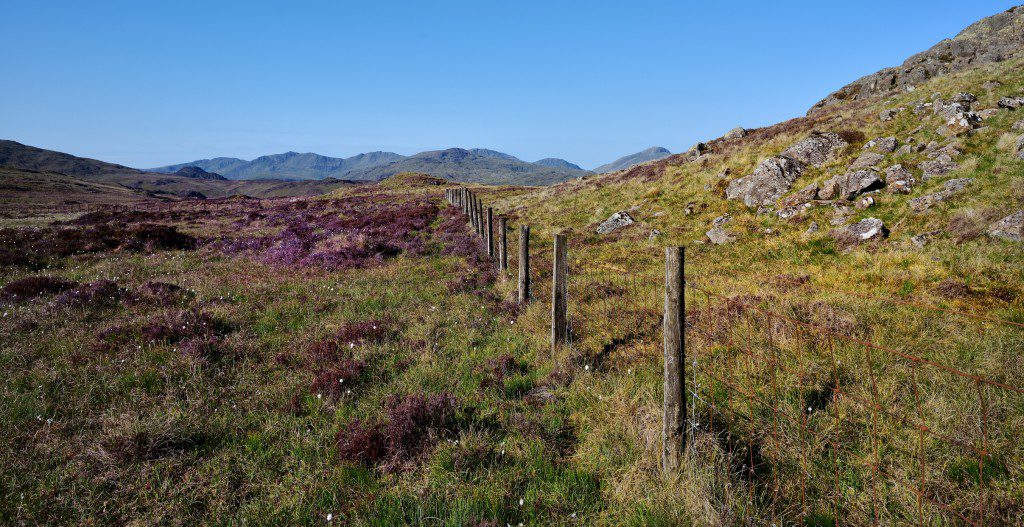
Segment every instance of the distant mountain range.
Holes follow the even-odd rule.
[[[0,140],[0,167],[55,173],[84,178],[111,176],[175,177],[184,180],[246,180],[290,180],[294,181],[334,179],[350,181],[378,181],[399,173],[415,172],[467,183],[526,185],[540,186],[553,184],[588,175],[624,169],[636,164],[670,156],[669,150],[656,147],[620,159],[590,172],[564,159],[547,158],[534,162],[527,162],[505,153],[483,148],[464,149],[459,148],[422,152],[409,157],[389,152],[370,152],[346,158],[334,158],[312,153],[291,152],[262,156],[251,161],[236,158],[220,157],[143,170],[24,145],[13,141]]]
[[[600,174],[614,172],[621,170],[627,169],[633,166],[647,162],[659,160],[671,155],[670,151],[662,147],[652,147],[643,151],[622,157],[610,163],[595,168],[593,172]]]
[[[583,170],[579,165],[557,158],[547,158],[531,163],[511,155],[489,149],[477,148],[468,149],[458,148],[423,152],[410,156],[387,152],[370,152],[347,158],[334,158],[312,153],[291,152],[263,156],[250,161],[226,156],[148,169],[152,172],[175,173],[185,167],[197,167],[233,180],[244,179],[288,179],[292,180],[334,178],[359,181],[377,181],[401,172],[416,172],[463,182],[493,184],[548,185],[591,174],[617,171],[645,162],[664,158],[672,154],[662,147],[654,147],[641,152],[626,156],[592,171]]]

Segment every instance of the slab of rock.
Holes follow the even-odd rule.
[[[813,131],[810,136],[793,144],[784,151],[782,155],[798,161],[806,165],[819,166],[833,158],[836,153],[849,144],[837,134],[830,132],[822,133]]]
[[[949,172],[958,168],[958,164],[952,161],[932,160],[922,163],[920,166],[923,172],[922,179],[926,181],[932,178],[944,175]]]
[[[626,211],[620,211],[613,214],[606,220],[599,225],[597,229],[597,234],[606,234],[623,227],[631,225],[635,222],[634,218]]]
[[[832,231],[832,236],[840,241],[851,242],[862,242],[877,239],[883,239],[889,236],[889,232],[882,220],[875,218],[866,218],[854,224],[838,229]]]
[[[1003,97],[998,101],[997,106],[1000,108],[1014,110],[1024,105],[1024,97],[1018,97]]]
[[[802,173],[804,169],[803,163],[785,156],[776,156],[763,161],[757,166],[752,174],[733,181],[729,184],[726,190],[726,198],[740,200],[748,207],[754,208],[771,205],[789,191],[795,181]]]
[[[869,196],[864,196],[856,202],[855,207],[859,210],[865,210],[873,206],[875,202],[873,197]]]
[[[860,169],[864,169],[876,166],[884,160],[885,156],[879,153],[873,152],[865,152],[858,157],[853,163],[850,168],[854,170]]]
[[[949,199],[960,192],[974,181],[972,178],[960,178],[947,181],[944,184],[942,190],[917,198],[912,199],[908,202],[912,210],[917,213],[923,213],[935,205]]]
[[[1016,131],[1024,131],[1024,120],[1021,120],[1016,122],[1012,125],[1012,129]]]
[[[989,119],[999,114],[1002,110],[995,108],[990,108],[988,109],[980,110],[976,112],[980,119],[984,121]]]
[[[714,219],[712,223],[712,229],[706,232],[706,235],[711,242],[717,245],[722,245],[734,242],[737,238],[722,227],[732,220],[731,215],[725,214]]]
[[[748,132],[745,128],[741,127],[736,127],[725,134],[722,138],[727,140],[741,138],[746,136]]]
[[[1016,242],[1020,242],[1024,241],[1024,209],[1001,219],[991,225],[988,230],[989,235],[998,238]]]
[[[995,80],[990,80],[985,82],[982,86],[986,91],[990,91],[999,87],[1002,86],[1002,82]]]
[[[814,234],[818,232],[819,230],[819,226],[817,222],[812,222],[807,229],[804,234],[806,236]]]
[[[889,166],[885,171],[887,188],[890,193],[900,193],[907,194],[911,192],[916,182],[915,178],[911,172],[900,164]]]
[[[864,145],[864,149],[872,150],[881,153],[890,153],[895,151],[899,145],[897,139],[894,137],[875,138]]]

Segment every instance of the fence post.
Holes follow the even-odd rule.
[[[663,323],[664,369],[663,442],[662,462],[664,473],[670,473],[678,470],[685,450],[685,437],[687,414],[685,392],[685,364],[684,333],[685,302],[684,285],[685,251],[684,247],[665,247],[665,299]]]
[[[470,222],[474,231],[478,233],[477,212],[476,214],[477,204],[477,200],[475,196],[471,192],[470,197]]]
[[[529,301],[530,295],[530,277],[529,254],[529,249],[530,227],[527,225],[520,225],[519,258],[518,283],[519,304],[525,304]]]
[[[563,233],[554,235],[552,285],[552,304],[551,335],[552,353],[554,354],[558,347],[564,344],[566,340],[567,282],[567,250],[566,237]]]
[[[487,207],[486,216],[486,241],[489,259],[495,257],[493,233],[493,207]]]
[[[507,258],[506,219],[504,216],[500,216],[498,220],[498,267],[503,279],[506,277],[508,263]]]

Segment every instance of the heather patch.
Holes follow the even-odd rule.
[[[109,280],[101,280],[77,286],[63,293],[55,299],[55,304],[59,306],[74,307],[100,307],[117,305],[129,292],[125,289],[119,287],[116,282]]]
[[[7,283],[0,291],[0,302],[24,302],[36,298],[60,293],[76,287],[79,283],[58,277],[48,276],[32,276]]]
[[[196,247],[196,238],[178,231],[176,226],[152,224],[130,225],[118,225],[103,224],[89,227],[22,229],[0,229],[0,266],[14,266],[34,268],[43,268],[54,259],[76,255],[118,250],[137,252],[151,252],[159,250],[187,250]]]
[[[398,471],[407,463],[422,458],[439,440],[456,436],[463,416],[457,400],[450,394],[443,393],[431,395],[416,394],[403,396],[392,395],[385,401],[385,420],[379,424],[368,424],[361,421],[354,421],[338,432],[336,438],[339,456],[345,460],[359,462],[369,465],[377,465],[385,471]]]

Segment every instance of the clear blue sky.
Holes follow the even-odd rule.
[[[1011,7],[1015,2],[987,0],[825,1],[517,2],[278,2],[255,0],[243,2],[3,1],[0,37],[0,138],[138,167],[149,167],[215,156],[252,157],[291,150],[343,157],[374,149],[406,154],[455,146],[495,148],[530,161],[560,156],[588,168],[656,144],[679,152],[698,140],[712,138],[735,126],[757,127],[801,115],[816,101],[855,78],[900,62],[981,18]]]

